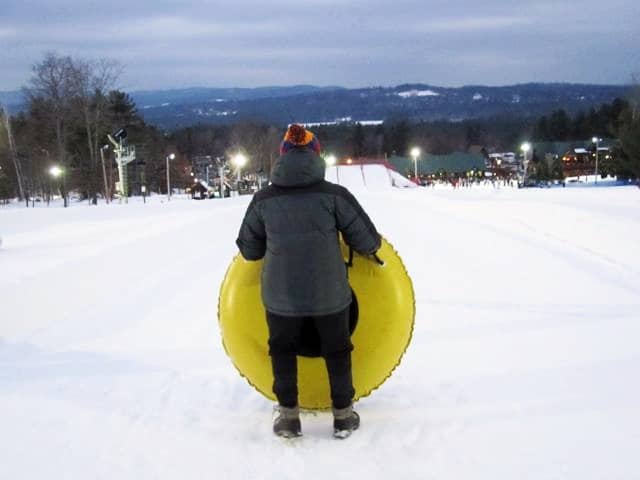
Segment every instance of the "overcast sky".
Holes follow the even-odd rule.
[[[49,51],[85,58],[118,58],[125,67],[119,87],[128,90],[153,89],[195,86],[240,87],[304,84],[345,86],[349,87],[422,83],[444,86],[472,84],[501,85],[534,81],[628,84],[632,72],[640,72],[640,9],[638,0],[568,0],[527,2],[515,0],[386,0],[280,0],[272,1],[254,0],[218,1],[114,0],[97,2],[92,0],[0,0],[0,90],[18,89],[30,77],[30,66]]]

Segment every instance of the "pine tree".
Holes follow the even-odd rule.
[[[629,110],[623,114],[622,126],[619,134],[620,148],[617,154],[617,162],[620,168],[619,176],[626,177],[640,182],[640,116],[634,116],[631,110]]]
[[[364,145],[365,141],[365,137],[363,127],[360,123],[356,123],[353,135],[351,140],[353,156],[357,158],[364,156],[365,152]]]
[[[550,117],[549,122],[550,140],[555,141],[562,141],[569,138],[571,131],[571,121],[565,110],[561,109],[560,110],[554,111]]]

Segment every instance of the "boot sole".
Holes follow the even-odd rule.
[[[284,431],[280,432],[275,432],[276,436],[287,439],[292,439],[302,437],[302,433],[298,432]]]
[[[334,432],[333,434],[334,438],[342,440],[350,437],[354,431],[358,429],[358,427],[357,427],[353,429],[341,430],[335,430],[334,428]]]

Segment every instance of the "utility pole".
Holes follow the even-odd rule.
[[[176,154],[172,153],[166,156],[166,170],[167,192],[167,201],[170,201],[171,197],[171,193],[170,174],[170,160],[171,160],[175,159],[175,155]]]
[[[110,203],[111,198],[109,186],[107,177],[104,154],[104,150],[109,148],[108,143],[99,148],[101,159],[103,176],[105,193],[105,199],[107,204]]]
[[[601,140],[599,137],[593,137],[591,142],[595,143],[595,182],[597,185],[598,179],[598,170],[599,150],[599,144]]]
[[[224,170],[225,162],[224,157],[216,157],[216,160],[218,164],[219,185],[220,199],[224,199]]]

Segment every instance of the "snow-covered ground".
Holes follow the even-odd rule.
[[[414,280],[418,313],[413,340],[398,370],[379,390],[357,404],[363,427],[347,441],[332,440],[330,413],[308,413],[303,416],[304,438],[291,442],[274,437],[271,431],[271,404],[240,378],[222,349],[216,316],[218,288],[235,250],[234,240],[249,197],[197,202],[183,199],[94,207],[0,208],[0,438],[0,479],[324,479],[328,478],[505,479],[632,479],[640,476],[640,191],[633,187],[594,189],[395,189],[357,194],[375,223],[401,254]]]

